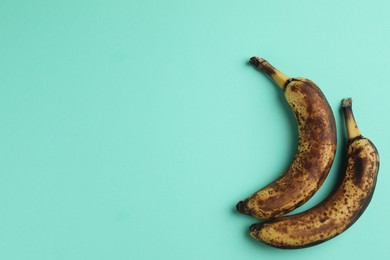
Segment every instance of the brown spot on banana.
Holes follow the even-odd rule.
[[[293,215],[287,216],[257,224],[253,224],[250,229],[250,235],[254,238],[272,246],[280,248],[287,248],[291,249],[307,247],[324,242],[342,233],[354,223],[363,213],[371,200],[375,188],[379,166],[379,156],[376,147],[369,139],[362,137],[352,114],[351,102],[349,99],[349,105],[343,107],[348,135],[349,142],[347,150],[347,165],[341,183],[333,193],[326,199],[316,206],[304,212]]]
[[[255,193],[246,199],[238,203],[236,207],[239,212],[263,219],[269,219],[283,215],[297,208],[311,198],[323,183],[329,172],[334,159],[336,148],[336,129],[334,117],[331,109],[324,95],[317,85],[308,79],[302,78],[290,78],[275,68],[263,59],[254,56],[249,62],[268,75],[269,75],[284,92],[285,97],[293,112],[297,121],[298,129],[298,147],[293,161],[286,171],[276,180]]]

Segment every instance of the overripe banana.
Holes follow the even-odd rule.
[[[282,248],[299,248],[306,247],[318,244],[328,240],[343,232],[355,222],[365,210],[371,200],[376,183],[379,166],[379,156],[376,148],[372,142],[368,139],[363,137],[355,121],[352,111],[352,99],[343,99],[343,108],[347,131],[348,139],[346,171],[340,184],[334,192],[326,199],[315,207],[304,212],[257,224],[253,224],[250,229],[251,236],[272,246]]]
[[[293,161],[286,171],[276,180],[244,200],[239,202],[236,207],[239,212],[263,219],[269,219],[283,215],[293,210],[304,203],[313,196],[323,183],[329,172],[334,159],[336,148],[336,129],[334,117],[331,109],[324,95],[317,85],[308,79],[302,78],[291,78],[276,69],[264,59],[257,57],[252,57],[249,62],[254,65],[261,71],[270,76],[280,88],[284,91],[284,95],[294,114],[297,121],[299,138],[297,150]]]

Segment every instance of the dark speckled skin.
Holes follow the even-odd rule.
[[[327,176],[333,163],[336,150],[336,128],[333,113],[324,95],[317,85],[308,79],[302,78],[290,78],[286,83],[284,91],[285,97],[293,112],[297,121],[299,138],[298,147],[293,161],[287,170],[276,180],[255,193],[246,199],[238,203],[236,208],[239,212],[263,219],[271,219],[285,214],[297,208],[311,198],[323,183]],[[272,77],[276,69],[264,60],[257,58],[252,58],[250,62],[255,65],[261,70]]]
[[[251,236],[258,240],[275,247],[289,249],[302,248],[315,245],[326,241],[340,234],[350,227],[363,213],[371,200],[375,188],[379,166],[379,156],[376,148],[370,140],[361,136],[356,137],[350,138],[347,151],[347,166],[342,181],[336,190],[325,200],[313,208],[298,214],[287,216],[257,224],[253,224],[250,229]],[[345,114],[352,113],[350,107],[345,113]]]

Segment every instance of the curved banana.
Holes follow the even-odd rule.
[[[306,247],[318,244],[328,240],[343,232],[355,222],[365,210],[371,200],[376,183],[379,166],[379,156],[376,148],[370,140],[362,136],[356,124],[352,111],[352,99],[343,99],[343,106],[344,114],[348,136],[347,159],[347,163],[346,170],[341,183],[335,191],[326,199],[315,207],[304,212],[257,224],[253,224],[250,229],[250,235],[256,239],[264,242],[272,246],[282,248],[299,248]]]
[[[277,217],[285,214],[300,206],[313,196],[323,183],[329,172],[334,159],[336,148],[336,129],[334,117],[331,109],[324,95],[314,82],[304,78],[290,78],[275,68],[262,58],[252,57],[249,62],[254,65],[261,71],[270,76],[284,92],[285,97],[293,112],[297,121],[299,138],[298,143],[298,147],[293,161],[287,170],[276,180],[244,200],[239,202],[236,207],[239,212],[259,218],[266,219]]]

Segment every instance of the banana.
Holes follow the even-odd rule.
[[[257,57],[252,57],[249,62],[254,65],[261,71],[270,76],[275,82],[284,92],[285,97],[293,112],[297,121],[299,138],[297,150],[293,161],[286,171],[276,180],[236,205],[236,209],[241,213],[253,216],[257,218],[268,219],[283,215],[293,210],[301,205],[314,195],[323,183],[329,172],[333,162],[336,150],[336,131],[335,120],[331,109],[324,95],[315,83],[305,78],[290,78],[275,68],[264,59]]]
[[[352,110],[352,99],[343,99],[342,105],[346,124],[348,138],[347,157],[346,169],[340,184],[334,192],[322,202],[316,206],[306,211],[294,215],[286,216],[273,220],[266,221],[262,223],[254,224],[250,227],[250,235],[254,238],[272,246],[280,248],[302,248],[318,244],[328,240],[342,233],[354,223],[362,214],[370,202],[375,188],[379,166],[379,156],[376,148],[370,140],[362,136],[360,131],[356,123]]]

